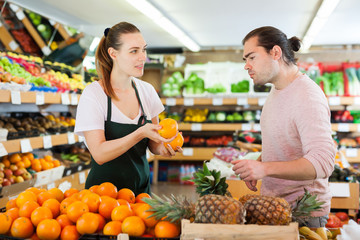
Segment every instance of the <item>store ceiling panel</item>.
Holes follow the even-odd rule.
[[[242,47],[241,42],[246,33],[257,27],[269,25],[274,26],[282,30],[290,37],[295,35],[302,38],[306,30],[320,5],[323,0],[255,0],[251,1],[247,0],[148,0],[166,16],[198,43],[202,49],[237,47]],[[59,22],[76,28],[94,36],[101,36],[105,28],[111,26],[120,21],[127,21],[133,23],[140,28],[149,47],[182,47],[181,43],[134,8],[125,0],[63,0],[59,1],[49,0],[11,0],[9,1]],[[358,11],[360,7],[360,0],[341,0],[337,7],[314,41],[314,45],[327,45],[360,44],[360,15]]]

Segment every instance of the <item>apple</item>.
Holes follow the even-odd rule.
[[[16,176],[12,175],[9,179],[8,177],[9,180],[12,184],[16,182],[15,181]]]
[[[5,168],[5,164],[2,162],[0,162],[0,168],[6,169]]]
[[[2,186],[7,186],[11,185],[11,183],[9,179],[5,178],[3,180]]]
[[[17,183],[24,182],[24,178],[21,176],[16,176],[15,181]]]
[[[28,180],[32,179],[32,175],[28,172],[26,172],[21,176],[25,179],[23,180]]]
[[[24,172],[22,169],[18,169],[12,173],[16,176],[20,176],[24,174]]]
[[[0,171],[0,178],[4,178],[5,176],[4,172],[2,171]]]
[[[0,177],[0,185],[3,183],[4,179],[3,177]]]
[[[12,166],[11,164],[9,168],[13,171],[15,171],[19,168],[17,166],[12,164]]]
[[[13,174],[13,173],[11,169],[5,169],[4,172],[6,178],[10,178]]]

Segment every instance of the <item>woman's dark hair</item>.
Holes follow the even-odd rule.
[[[114,99],[118,99],[111,85],[110,76],[112,69],[113,65],[113,61],[108,53],[108,49],[111,47],[117,50],[119,50],[122,44],[121,37],[122,34],[133,33],[137,33],[141,31],[138,28],[132,24],[127,22],[121,22],[106,30],[104,35],[100,41],[96,51],[95,58],[95,63],[97,71],[101,80],[102,78],[104,82],[104,90],[107,95]]]
[[[295,59],[294,52],[297,52],[301,46],[301,42],[299,38],[295,37],[288,39],[285,33],[276,28],[269,26],[264,26],[266,27],[261,27],[253,30],[246,35],[242,42],[244,46],[246,41],[253,37],[258,37],[258,46],[264,47],[268,53],[269,53],[272,48],[277,45],[282,49],[284,62],[288,65],[291,63],[296,64],[297,59]]]

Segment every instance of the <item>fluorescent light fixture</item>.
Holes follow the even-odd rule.
[[[95,37],[92,42],[89,48],[90,52],[94,52],[94,51],[98,45],[100,41],[100,38],[99,37]]]
[[[332,13],[338,4],[340,0],[323,0],[323,1],[309,27],[304,37],[303,38],[303,42],[302,51],[307,52],[310,47],[316,36],[319,32],[328,19],[328,18]]]
[[[184,45],[189,49],[194,52],[198,52],[200,50],[200,46],[188,36],[178,27],[160,12],[159,10],[146,0],[127,0],[128,2],[138,10],[151,19],[157,24],[177,39]]]

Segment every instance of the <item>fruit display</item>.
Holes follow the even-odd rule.
[[[203,109],[195,109],[189,108],[187,109],[186,109],[184,114],[183,115],[183,122],[191,122],[198,123],[205,122],[207,118],[209,111],[207,108]]]
[[[18,154],[12,154],[14,155],[6,156],[2,157],[1,161],[0,162],[0,187],[4,186],[8,186],[17,183],[23,182],[27,180],[29,180],[33,178],[32,174],[26,169],[31,169],[31,162],[30,160],[31,154],[20,155]]]
[[[240,81],[236,83],[232,83],[231,86],[231,92],[234,93],[248,93],[250,90],[250,84],[248,80],[243,80],[241,81]]]
[[[89,189],[79,190],[71,188],[63,192],[57,188],[53,188],[48,190],[31,187],[20,193],[17,198],[10,200],[6,205],[6,211],[0,214],[0,219],[2,223],[0,230],[0,235],[7,234],[12,237],[22,238],[51,239],[79,239],[81,235],[88,234],[98,234],[95,236],[110,235],[104,238],[122,233],[126,233],[131,237],[172,238],[179,237],[180,233],[180,228],[179,223],[174,223],[163,220],[157,220],[153,217],[148,217],[152,214],[150,205],[146,204],[143,200],[152,198],[148,193],[141,193],[136,196],[129,188],[118,189],[108,181]]]
[[[177,71],[178,72],[175,72],[163,83],[161,88],[162,90],[162,95],[166,96],[167,97],[181,96],[181,89],[183,86],[184,81],[183,76],[181,72]]]
[[[184,82],[184,96],[189,95],[195,95],[193,94],[199,95],[203,94],[205,91],[205,83],[203,79],[199,77],[198,76],[196,73],[191,73],[191,74]]]

